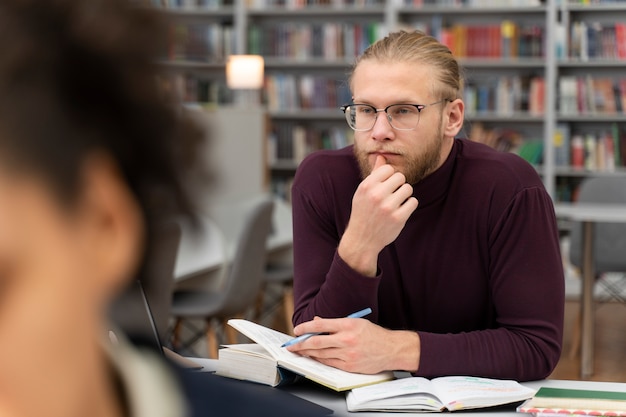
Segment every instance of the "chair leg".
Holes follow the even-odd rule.
[[[283,306],[285,318],[285,323],[288,334],[293,334],[293,326],[292,319],[294,312],[294,307],[293,288],[291,285],[287,285],[284,290],[283,299]]]
[[[254,319],[256,322],[260,322],[262,317],[263,311],[263,304],[265,300],[265,294],[266,286],[267,285],[263,284],[259,291],[255,307],[254,315]]]
[[[214,359],[218,359],[218,345],[216,329],[212,322],[210,318],[206,320],[206,325],[207,331],[206,329],[207,341],[207,349],[208,357]]]
[[[223,327],[227,340],[229,344],[237,344],[238,342],[238,337],[237,332],[233,327],[229,326],[227,322],[228,320],[224,319],[222,323]],[[233,318],[241,318],[240,316],[236,316]]]
[[[572,333],[571,345],[569,353],[569,359],[575,359],[578,355],[580,351],[581,343],[581,334],[582,318],[581,314],[580,309],[578,309],[575,320]]]
[[[172,334],[172,341],[171,339],[173,351],[174,350],[175,351],[179,348],[180,340],[180,334],[182,327],[183,322],[182,318],[176,318],[176,319]]]

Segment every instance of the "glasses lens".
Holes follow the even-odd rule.
[[[355,130],[367,130],[371,129],[374,125],[376,118],[376,109],[368,105],[357,104],[355,105],[351,105],[346,108],[345,113],[346,119],[350,127]]]
[[[415,129],[419,122],[420,116],[420,112],[415,106],[398,104],[390,106],[387,110],[387,115],[391,118],[390,123],[394,128],[402,130],[410,130]]]

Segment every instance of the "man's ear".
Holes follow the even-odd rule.
[[[107,155],[100,152],[87,157],[82,167],[82,187],[79,208],[79,218],[83,232],[84,244],[90,246],[87,252],[95,274],[99,279],[99,289],[102,295],[108,298],[119,290],[136,272],[143,253],[144,226],[142,212],[139,205],[112,159]]]
[[[451,102],[448,105],[449,110],[448,115],[447,122],[444,127],[444,136],[454,138],[459,132],[462,129],[464,121],[464,102],[460,99],[456,99]]]

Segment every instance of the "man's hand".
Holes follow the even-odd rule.
[[[418,203],[417,199],[412,197],[413,189],[411,185],[407,183],[404,174],[395,171],[391,165],[386,164],[384,157],[377,155],[374,168],[369,176],[362,181],[353,196],[351,216],[347,227],[339,244],[338,251],[340,257],[351,267],[363,275],[372,277],[376,275],[378,255],[382,249],[397,238],[409,217],[417,207]]]
[[[311,337],[303,342],[287,347],[289,351],[313,358],[324,364],[350,372],[373,374],[387,370],[403,370],[413,372],[418,369],[420,353],[420,341],[417,333],[406,331],[392,331],[376,325],[365,319],[342,318],[338,319],[322,319],[317,317],[312,321],[300,324],[294,330],[296,335],[313,332],[322,332],[327,334]]]

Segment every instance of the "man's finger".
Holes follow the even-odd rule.
[[[387,164],[387,162],[385,158],[381,155],[377,155],[375,161],[374,167],[373,170],[375,170],[380,167],[386,164]]]

